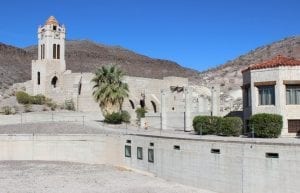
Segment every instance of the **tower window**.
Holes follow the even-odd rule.
[[[43,59],[45,59],[45,44],[43,44]]]
[[[55,30],[57,30],[57,26],[54,25],[53,28],[53,30],[57,31]]]
[[[41,46],[41,59],[44,59],[45,57],[45,45],[43,43]]]
[[[53,59],[56,59],[56,44],[53,44]]]
[[[40,48],[40,55],[41,53],[40,58],[41,59],[43,59],[43,45],[41,45]]]
[[[52,84],[53,88],[56,88],[58,79],[56,76],[54,76],[51,81],[51,86]]]
[[[60,46],[61,45],[57,44],[57,59],[60,59]]]
[[[37,84],[40,85],[40,72],[37,72]]]

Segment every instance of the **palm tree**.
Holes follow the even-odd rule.
[[[99,103],[101,110],[102,111],[104,115],[110,114],[113,112],[120,112],[122,107],[122,104],[124,100],[124,98],[128,97],[128,91],[129,93],[128,84],[123,82],[122,81],[124,74],[121,69],[114,65],[112,66],[103,66],[97,70],[94,77],[94,78],[90,81],[94,83],[93,90],[93,95],[95,100]]]

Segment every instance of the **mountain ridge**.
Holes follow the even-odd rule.
[[[194,84],[209,86],[213,84],[219,84],[221,89],[221,111],[225,112],[233,110],[241,110],[242,106],[241,94],[242,76],[241,71],[250,65],[270,59],[279,54],[289,57],[300,59],[300,36],[292,36],[257,48],[223,64],[201,72],[180,66],[178,63],[168,60],[156,59],[140,54],[119,46],[108,46],[96,43],[89,40],[78,40],[66,41],[66,60],[67,68],[75,72],[93,72],[102,65],[111,64],[117,64],[124,70],[127,75],[150,78],[161,78],[165,76],[172,76],[187,77]],[[13,83],[19,82],[23,82],[30,79],[31,69],[31,60],[37,58],[37,46],[30,46],[23,49],[5,45],[0,43],[0,87],[6,88]]]

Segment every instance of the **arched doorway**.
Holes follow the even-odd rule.
[[[52,84],[53,88],[56,88],[58,79],[56,76],[54,76],[51,81],[51,86]]]
[[[140,99],[140,104],[141,108],[144,108],[145,106],[145,100],[143,98],[141,101]]]
[[[152,103],[154,113],[156,113],[157,112],[156,105],[154,101],[151,101],[151,105]]]

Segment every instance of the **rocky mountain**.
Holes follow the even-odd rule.
[[[66,56],[67,68],[75,72],[93,72],[102,65],[109,64],[118,64],[128,75],[153,78],[161,78],[165,76],[178,76],[187,77],[193,82],[204,85],[209,85],[215,83],[220,84],[221,88],[221,110],[224,114],[230,111],[241,110],[242,106],[241,96],[242,96],[240,87],[242,84],[242,77],[241,70],[246,68],[250,65],[269,59],[279,54],[300,59],[300,36],[297,36],[284,39],[258,48],[216,67],[200,73],[191,69],[185,68],[174,62],[165,60],[151,58],[117,46],[108,46],[99,44],[89,41],[66,41]],[[23,49],[10,46],[0,43],[0,89],[17,82],[22,82],[30,79],[31,69],[31,60],[37,58],[37,47],[33,46]]]
[[[28,80],[30,77],[31,68],[30,63],[32,59],[32,55],[25,50],[11,46],[10,46],[0,43],[0,89],[3,88],[7,88],[7,86],[17,82]]]
[[[198,74],[197,71],[183,67],[176,63],[171,61],[151,58],[120,47],[108,46],[99,44],[89,41],[66,41],[66,58],[67,68],[75,72],[93,72],[102,65],[111,64],[117,64],[125,71],[127,75],[154,78],[161,78],[165,76],[179,76],[188,77],[192,80],[196,78]],[[31,60],[36,59],[37,57],[37,46],[31,46],[24,49],[19,48],[3,44],[0,44],[0,87],[7,87],[7,86],[17,82],[23,82],[30,79],[31,69]]]
[[[221,97],[222,102],[224,111],[237,110],[241,110],[242,105],[241,100],[242,93],[240,87],[242,84],[242,75],[241,71],[249,66],[249,65],[261,62],[262,61],[270,59],[279,54],[290,57],[293,57],[300,60],[300,36],[295,37],[285,38],[285,39],[263,46],[257,48],[233,60],[227,62],[214,68],[201,72],[199,76],[203,84],[210,84],[215,83],[220,84],[222,93],[223,93]]]

